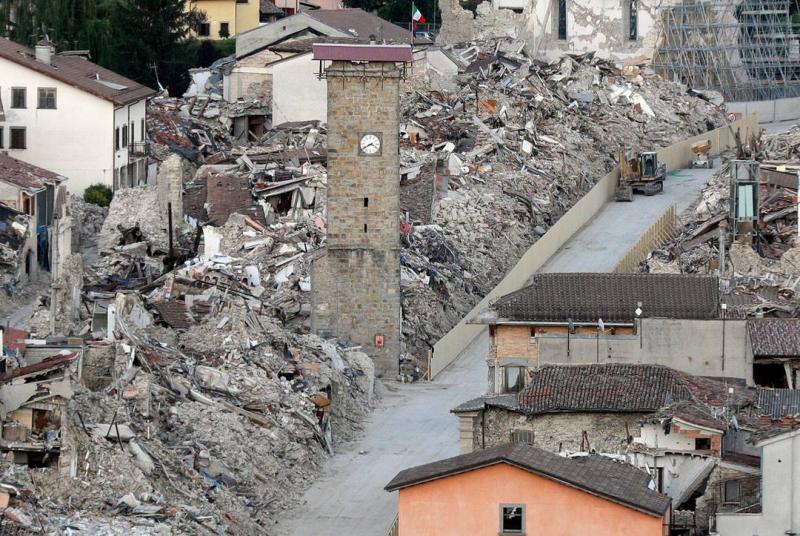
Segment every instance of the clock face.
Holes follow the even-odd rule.
[[[362,134],[359,144],[360,154],[370,156],[379,155],[381,151],[381,139],[380,135],[372,133]]]

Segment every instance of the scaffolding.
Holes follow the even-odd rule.
[[[684,0],[678,4],[661,10],[661,29],[653,57],[653,68],[669,79],[683,82],[693,88],[720,91],[728,101],[756,101],[800,96],[800,25],[792,20],[798,15],[798,0]]]

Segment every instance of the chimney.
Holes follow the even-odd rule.
[[[47,39],[43,39],[36,44],[35,51],[35,56],[36,60],[47,65],[51,65],[51,58],[53,51],[51,42]]]

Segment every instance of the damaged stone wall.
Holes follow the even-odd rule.
[[[183,183],[185,178],[194,175],[193,171],[187,161],[178,154],[172,154],[159,165],[157,187],[159,206],[162,214],[166,215],[168,212],[169,203],[171,203],[172,216],[174,225],[183,220]]]
[[[644,413],[568,413],[537,415],[530,415],[498,408],[489,408],[474,420],[473,450],[495,446],[509,442],[512,431],[534,431],[534,445],[552,452],[569,451],[580,451],[583,433],[586,432],[590,449],[607,453],[625,453],[628,436],[639,430],[639,422],[643,419]]]
[[[508,9],[497,9],[493,4],[502,6],[504,1],[491,2],[485,1],[478,4],[475,14],[463,8],[458,0],[444,0],[439,4],[442,14],[442,25],[436,44],[445,45],[503,37],[511,37],[525,43],[525,50],[531,57],[556,58],[565,52],[580,53],[595,51],[601,57],[618,59],[650,53],[655,45],[660,31],[658,20],[660,8],[676,4],[680,0],[639,0],[637,13],[638,23],[637,39],[629,39],[630,10],[625,1],[614,2],[591,0],[576,0],[567,2],[567,39],[559,40],[557,32],[557,0],[529,0],[520,14]]]
[[[50,333],[60,335],[69,335],[73,333],[81,319],[81,294],[83,287],[83,260],[81,254],[71,254],[65,258],[61,265],[60,276],[51,283],[50,302]]]

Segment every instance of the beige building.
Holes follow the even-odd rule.
[[[238,34],[258,27],[261,17],[261,9],[259,0],[191,0],[186,5],[186,10],[194,10],[204,14],[204,18],[197,28],[195,34],[200,39],[218,40],[233,37]]]

